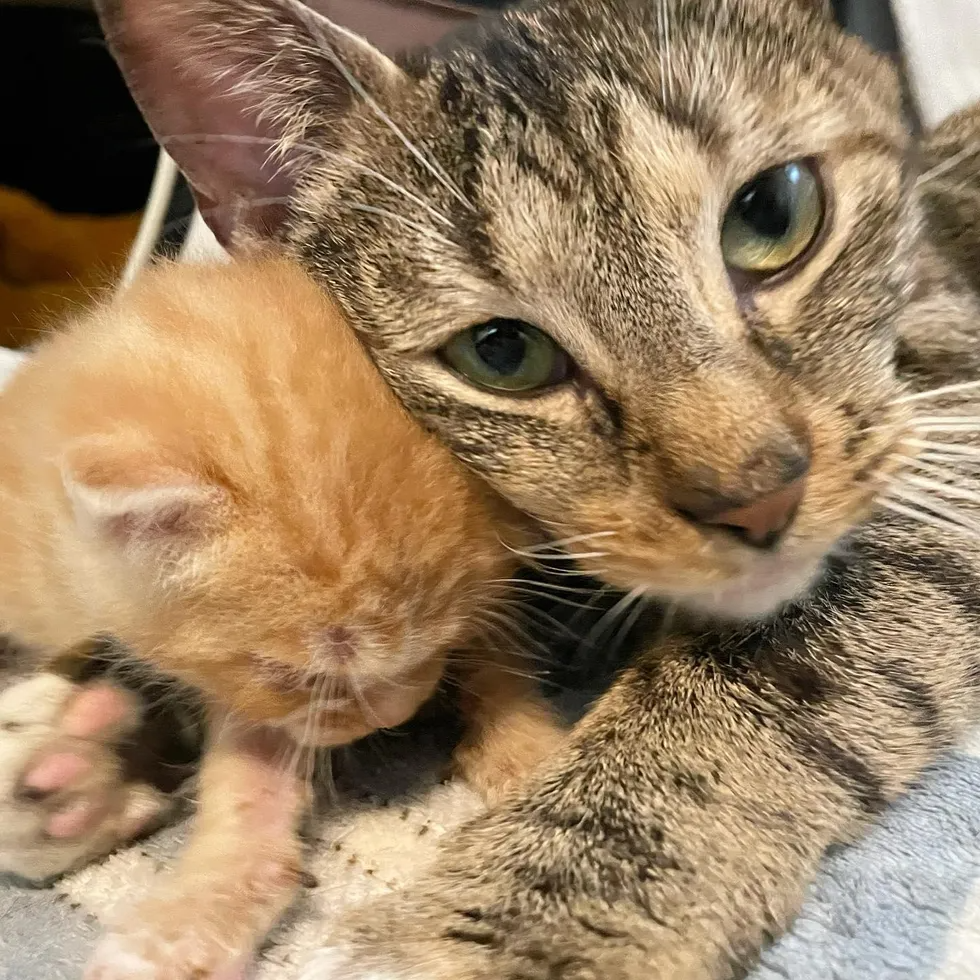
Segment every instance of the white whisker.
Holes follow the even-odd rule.
[[[453,222],[421,197],[379,171],[351,156],[308,143],[300,142],[292,145],[300,151],[325,160],[339,162],[375,178],[385,186],[409,200],[424,210],[441,223],[450,228],[454,227]],[[281,141],[266,137],[231,134],[221,134],[193,133],[167,136],[161,139],[161,144],[164,148],[175,143],[217,143],[224,142],[246,144],[268,145],[273,151]],[[290,198],[271,198],[248,202],[253,206],[262,203],[290,203]]]
[[[980,380],[964,382],[946,385],[938,388],[902,396],[893,400],[890,404],[900,404],[930,399],[946,395],[976,390],[980,385]]]
[[[475,207],[459,189],[442,167],[428,156],[410,140],[359,81],[330,46],[322,41],[322,16],[316,13],[299,0],[281,0],[292,9],[298,18],[311,27],[316,37],[321,38],[319,46],[322,52],[340,73],[349,86],[431,175],[470,211],[476,211]]]
[[[903,485],[926,490],[933,490],[943,493],[947,498],[958,499],[975,503],[980,503],[980,493],[954,484],[946,483],[939,480],[910,473],[905,473],[900,477],[890,477],[885,480],[894,485]]]
[[[451,248],[456,248],[455,244],[449,239],[428,227],[404,216],[383,208],[352,201],[346,201],[347,206],[355,210],[381,217],[389,218]]]
[[[980,153],[980,144],[972,144],[965,147],[950,157],[919,175],[915,183],[916,189],[924,184],[935,180],[954,169],[961,163],[973,155]]]
[[[956,508],[945,504],[931,497],[927,494],[908,488],[896,481],[888,479],[891,489],[889,493],[889,498],[911,505],[921,510],[927,510],[951,523],[956,524],[980,534],[980,522],[968,514],[964,514]]]
[[[966,527],[961,524],[952,522],[903,504],[889,498],[880,498],[879,503],[882,507],[923,524],[935,527],[948,532],[973,536],[980,538],[980,529],[976,530]]]
[[[903,440],[903,444],[920,449],[935,451],[954,457],[959,457],[965,459],[980,459],[980,448],[953,443],[935,442],[910,438]]]

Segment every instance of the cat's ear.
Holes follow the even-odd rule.
[[[394,62],[363,38],[339,26],[298,0],[95,0],[106,37],[135,98],[159,142],[176,161],[195,190],[201,211],[218,240],[227,246],[238,231],[274,237],[280,229],[288,202],[313,142],[325,148],[354,99],[367,98],[380,103],[408,78]]]
[[[182,559],[195,555],[221,526],[228,509],[227,493],[219,487],[198,482],[190,474],[160,463],[146,450],[108,438],[78,441],[64,454],[61,467],[63,484],[78,526],[86,536],[129,559],[148,562],[155,566],[165,560],[175,572]]]

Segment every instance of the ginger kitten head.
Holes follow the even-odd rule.
[[[339,744],[408,719],[435,688],[451,651],[472,641],[480,631],[480,617],[501,595],[516,562],[500,539],[510,536],[504,507],[403,411],[336,310],[294,264],[264,259],[225,268],[164,267],[146,274],[125,296],[42,351],[52,388],[51,421],[67,495],[91,568],[115,594],[128,641],[162,668],[201,688],[254,721],[284,724],[297,739],[316,744]],[[66,370],[50,370],[56,358]]]
[[[551,0],[522,4],[441,46],[395,62],[294,0],[102,0],[109,36],[150,121],[182,161],[218,233],[273,232],[288,237],[372,346],[375,361],[406,405],[512,502],[582,543],[583,565],[610,581],[725,616],[762,616],[808,589],[829,550],[873,510],[903,435],[902,385],[895,372],[896,324],[912,293],[918,210],[898,84],[892,67],[836,28],[822,0]],[[185,118],[203,119],[207,140],[181,135]],[[282,166],[270,169],[268,146],[278,147]]]

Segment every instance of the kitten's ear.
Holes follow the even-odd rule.
[[[325,18],[298,0],[95,0],[109,44],[136,99],[157,139],[176,161],[195,190],[203,216],[221,243],[227,245],[238,231],[274,237],[281,228],[287,201],[302,170],[309,142],[325,146],[354,99],[367,96],[383,103],[388,93],[408,80],[396,64],[365,40]]]
[[[79,441],[67,451],[62,461],[62,479],[78,525],[84,533],[126,557],[155,564],[165,558],[172,563],[194,554],[220,525],[228,504],[226,492],[218,487],[197,482],[188,474],[159,463],[147,451],[115,444],[111,439]]]

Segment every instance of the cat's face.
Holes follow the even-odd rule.
[[[454,461],[435,456],[424,483],[407,466],[402,484],[391,482],[382,462],[375,464],[382,490],[345,501],[343,489],[306,500],[255,502],[187,473],[170,471],[142,487],[132,478],[125,493],[99,481],[106,447],[101,443],[74,454],[68,490],[103,574],[134,613],[126,638],[160,670],[180,678],[253,722],[283,727],[300,743],[324,746],[343,744],[408,720],[436,689],[452,653],[472,646],[485,631],[498,634],[494,611],[517,562],[498,537],[500,531],[475,483],[459,477]]]
[[[278,75],[248,74],[294,142],[292,162],[301,174],[285,228],[310,268],[332,290],[371,345],[377,363],[406,406],[516,505],[560,528],[584,567],[627,589],[636,588],[723,616],[763,615],[807,587],[828,551],[870,511],[899,440],[904,416],[893,366],[894,322],[910,294],[908,255],[915,233],[898,90],[892,71],[839,31],[807,0],[705,0],[660,4],[639,0],[553,0],[519,10],[452,46],[398,68],[329,26],[293,17],[294,4],[272,4],[295,37],[308,30],[316,43],[284,53]],[[317,114],[338,53],[375,102],[354,101],[331,130]],[[241,53],[242,26],[253,20],[256,64],[268,13],[216,1],[193,7],[228,20]]]

